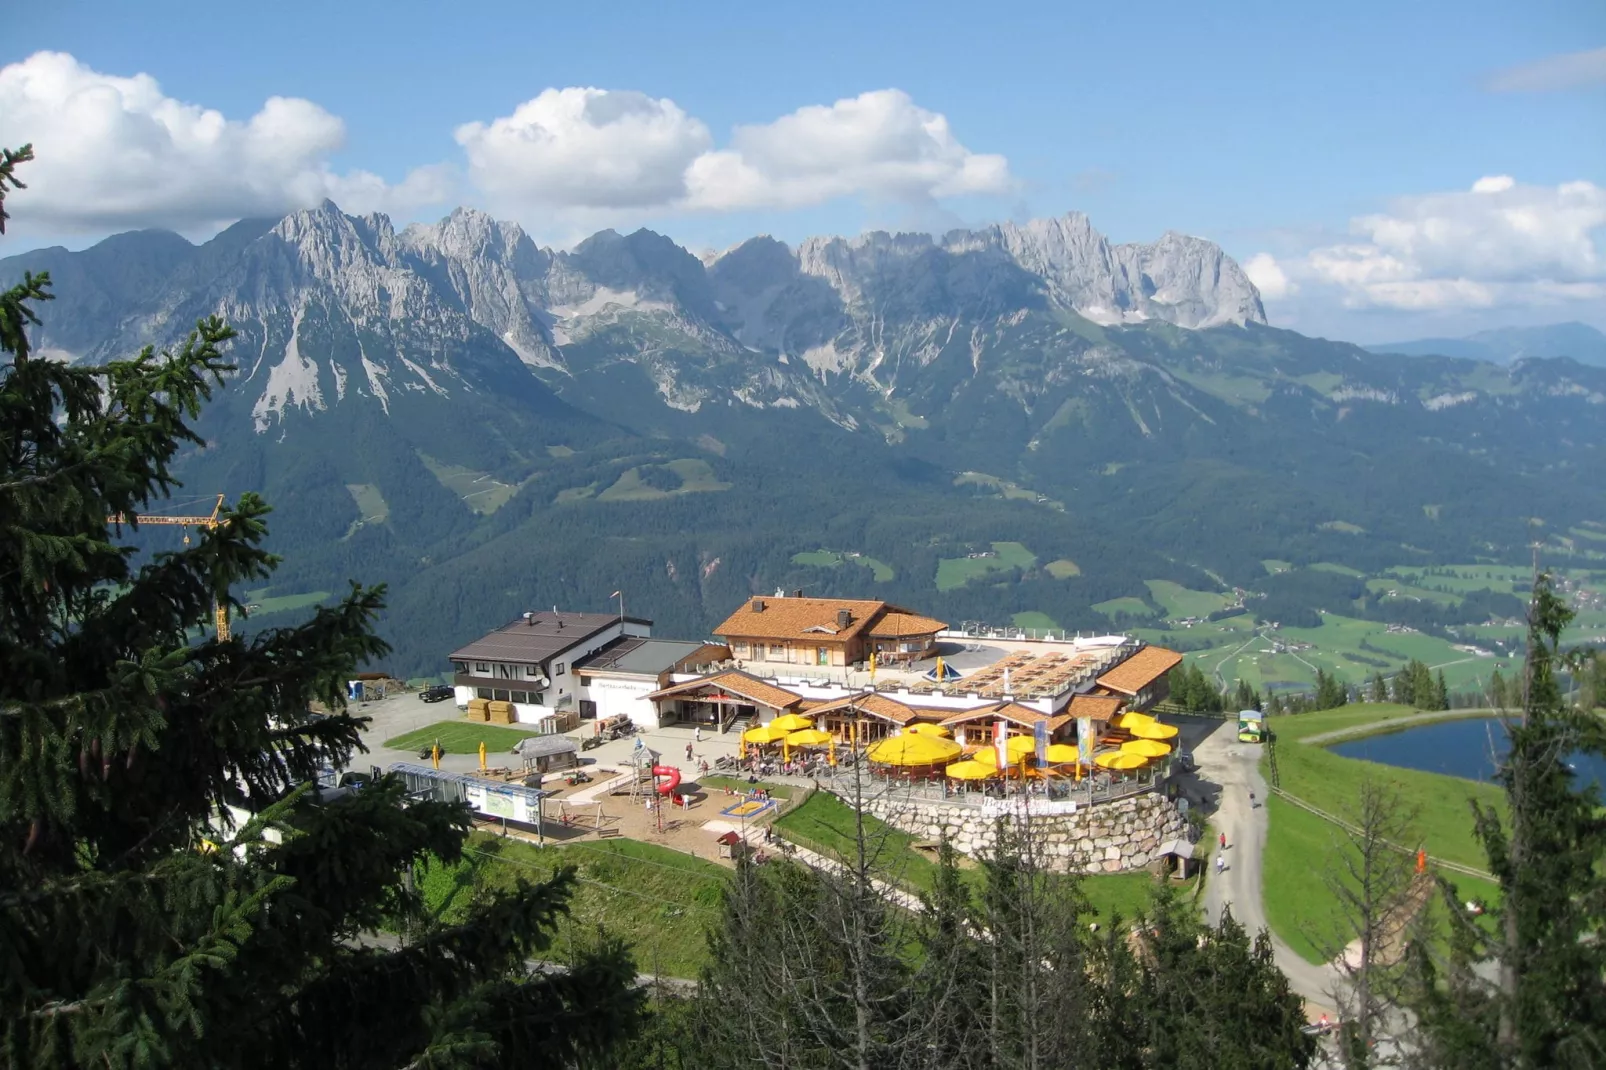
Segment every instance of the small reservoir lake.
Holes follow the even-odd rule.
[[[1328,749],[1344,757],[1366,760],[1388,765],[1485,781],[1493,779],[1495,755],[1503,757],[1508,747],[1508,741],[1499,720],[1481,717],[1462,720],[1433,722],[1386,733],[1333,744]],[[1576,755],[1571,759],[1579,776],[1606,787],[1606,762],[1599,758]]]

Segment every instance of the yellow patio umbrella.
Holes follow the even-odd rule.
[[[882,740],[869,748],[867,756],[872,762],[907,767],[948,763],[962,753],[960,745],[951,741],[923,735],[907,733]]]
[[[1110,722],[1111,727],[1131,732],[1138,727],[1157,723],[1152,716],[1138,711],[1125,711],[1112,718]]]
[[[1165,740],[1174,738],[1179,734],[1176,726],[1162,724],[1151,719],[1146,723],[1140,723],[1128,729],[1132,735],[1140,739],[1149,740]]]
[[[952,738],[952,730],[942,725],[927,723],[918,723],[908,727],[907,732],[941,738]]]
[[[945,770],[946,775],[951,778],[965,780],[980,780],[996,775],[998,771],[995,767],[973,760],[965,760],[952,763]]]
[[[798,714],[784,714],[773,719],[767,727],[789,733],[814,728],[814,723],[812,719]]]
[[[1167,744],[1153,739],[1136,739],[1122,744],[1120,749],[1121,753],[1137,755],[1146,758],[1156,758],[1163,757],[1171,752],[1171,747]]]
[[[1148,764],[1149,759],[1136,754],[1113,751],[1096,755],[1093,762],[1102,768],[1123,771],[1136,769]]]
[[[1066,744],[1051,744],[1046,748],[1045,755],[1047,762],[1054,764],[1064,764],[1080,761],[1080,752],[1077,746]]]
[[[1011,764],[1017,764],[1022,758],[1035,754],[1035,742],[1031,737],[1018,735],[1009,737],[1006,744],[1007,753]],[[996,767],[997,763],[996,747],[990,743],[971,756],[975,759]]]
[[[832,741],[833,737],[829,732],[814,728],[809,728],[793,732],[785,737],[785,742],[790,746],[818,746],[827,744]]]

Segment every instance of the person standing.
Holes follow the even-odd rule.
[[[693,754],[693,743],[687,742],[685,750],[685,756],[688,763],[692,760]]]
[[[1217,874],[1220,875],[1224,872],[1224,856],[1218,853],[1215,860],[1215,866]]]
[[[1223,851],[1227,848],[1227,840],[1224,832],[1221,832],[1219,838],[1220,849]]]
[[[701,734],[701,729],[700,725],[694,725],[694,734],[693,738],[694,742],[700,744],[702,739]]]

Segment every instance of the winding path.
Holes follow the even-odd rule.
[[[1195,746],[1194,753],[1202,781],[1220,787],[1219,805],[1211,818],[1216,833],[1227,834],[1226,869],[1219,875],[1214,871],[1214,851],[1209,866],[1204,899],[1205,913],[1212,924],[1218,921],[1224,909],[1230,908],[1232,914],[1252,934],[1268,927],[1262,898],[1263,858],[1267,829],[1265,802],[1269,790],[1258,769],[1263,747],[1236,742],[1236,722],[1228,719]],[[1300,956],[1272,932],[1271,937],[1277,966],[1289,977],[1293,989],[1305,998],[1310,1007],[1332,1013],[1334,1002],[1331,994],[1341,977],[1332,966],[1312,964]],[[1253,790],[1256,802],[1252,809],[1249,795]]]

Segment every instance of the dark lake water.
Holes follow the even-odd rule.
[[[1480,718],[1425,724],[1386,734],[1371,736],[1336,744],[1328,748],[1343,756],[1407,768],[1477,780],[1491,780],[1497,757],[1503,757],[1509,745],[1500,723],[1495,719]],[[1571,760],[1580,776],[1592,778],[1597,784],[1606,786],[1606,762],[1597,757],[1574,756]]]

